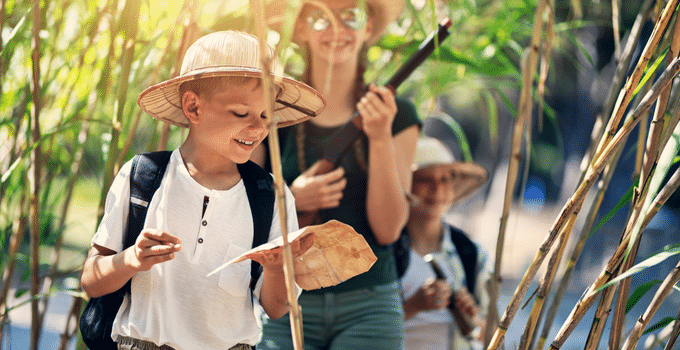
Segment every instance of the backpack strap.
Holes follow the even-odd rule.
[[[476,283],[477,273],[478,248],[467,236],[462,230],[449,224],[451,235],[451,239],[462,261],[466,277],[466,285],[470,293],[474,295],[474,291]]]
[[[156,152],[146,153],[136,155],[132,160],[130,174],[130,198],[128,218],[126,234],[123,240],[123,250],[132,246],[143,229],[149,203],[160,185],[172,152],[170,151],[160,151]],[[125,287],[128,292],[131,284],[129,280]]]
[[[268,172],[252,161],[241,164],[238,164],[238,169],[244,183],[250,206],[253,219],[253,226],[254,230],[252,247],[256,247],[260,245],[268,242],[273,218],[275,198],[274,194],[272,177]],[[253,291],[262,271],[262,266],[258,263],[252,260],[251,269],[251,283],[250,287]]]

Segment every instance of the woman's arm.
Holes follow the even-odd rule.
[[[409,208],[405,194],[410,190],[411,180],[411,173],[410,168],[415,152],[415,147],[419,132],[418,126],[414,125],[403,130],[397,136],[392,137],[392,126],[397,110],[394,94],[388,88],[371,85],[368,92],[357,105],[362,117],[363,128],[368,138],[369,159],[367,201],[367,215],[369,223],[379,244],[385,245],[393,243],[398,237],[408,218]]]

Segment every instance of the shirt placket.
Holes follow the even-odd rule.
[[[198,232],[196,239],[194,253],[192,258],[192,262],[197,262],[202,255],[206,245],[209,238],[208,233],[211,226],[212,211],[215,206],[211,201],[211,198],[214,203],[215,194],[214,191],[212,191],[207,195],[204,198],[203,208],[205,209],[203,214],[200,220]]]

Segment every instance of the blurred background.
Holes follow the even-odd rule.
[[[478,162],[489,171],[489,180],[483,188],[454,207],[448,220],[467,231],[488,253],[489,268],[502,278],[496,309],[501,316],[564,206],[580,186],[585,166],[603,132],[602,128],[618,108],[628,121],[644,95],[678,51],[677,1],[622,0],[504,0],[406,0],[405,11],[370,52],[366,81],[384,84],[444,17],[453,21],[449,38],[396,92],[414,102],[425,125],[423,133],[442,139],[460,160]],[[197,0],[153,2],[134,0],[84,0],[30,1],[0,0],[0,263],[3,273],[0,307],[1,349],[77,348],[76,318],[83,304],[78,276],[100,217],[106,192],[118,168],[136,153],[179,147],[185,131],[158,122],[140,111],[135,99],[144,88],[177,75],[184,51],[196,38],[211,31],[233,29],[255,33],[256,17],[248,0]],[[636,203],[655,196],[678,167],[677,83],[671,80],[667,108],[659,112],[656,102],[622,141],[620,150],[611,162],[610,179],[603,175],[588,191],[557,269],[553,290],[564,278],[566,291],[555,322],[547,325],[550,343],[582,293],[593,283],[616,251]],[[677,264],[680,198],[674,191],[641,233],[634,264],[652,258],[655,264],[634,275],[620,297],[630,310],[622,323],[607,325],[599,347],[606,347],[610,328],[626,337],[634,323],[651,302],[653,294]],[[678,293],[672,290],[645,329],[649,329],[637,347],[662,348],[672,329],[680,306]],[[266,40],[278,49],[288,75],[296,76],[302,73],[302,59],[290,39],[269,31]],[[645,157],[655,159],[654,183],[641,199],[632,197]],[[582,348],[594,317],[594,307],[583,319],[563,348]],[[506,336],[505,345],[516,349],[531,307],[520,310]],[[663,143],[649,136],[655,114],[665,118]],[[626,81],[634,81],[632,102],[614,107]],[[518,298],[528,302],[544,273],[547,260],[530,280],[529,294]],[[583,235],[582,249],[570,266],[568,260]],[[647,152],[648,137],[666,153]],[[534,53],[536,67],[521,68]],[[499,253],[498,242],[501,231],[505,238]],[[505,211],[506,228],[501,229]]]

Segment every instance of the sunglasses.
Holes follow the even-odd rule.
[[[359,30],[365,27],[368,17],[365,11],[359,8],[354,7],[350,7],[341,10],[338,17],[344,25],[354,30]],[[322,31],[330,27],[331,21],[323,10],[319,9],[316,9],[307,16],[307,22],[311,29],[315,31]]]

